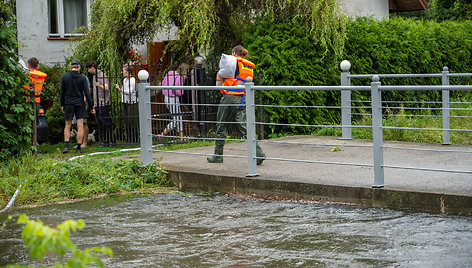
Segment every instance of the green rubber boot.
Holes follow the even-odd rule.
[[[262,149],[258,143],[256,143],[256,155],[257,157],[261,157],[265,158],[266,156]],[[257,165],[261,165],[263,163],[264,159],[257,159],[256,161]]]
[[[214,151],[214,153],[215,155],[207,157],[207,161],[211,163],[222,163],[223,161],[223,146],[219,145],[216,145]]]

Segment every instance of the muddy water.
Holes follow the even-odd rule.
[[[72,236],[79,248],[108,246],[114,250],[114,258],[103,257],[106,267],[226,267],[230,266],[251,267],[328,267],[339,266],[364,267],[472,267],[472,217],[443,215],[346,206],[295,204],[291,203],[264,202],[218,196],[165,194],[161,195],[135,195],[104,198],[90,201],[14,211],[9,213],[26,213],[31,218],[39,218],[45,222],[55,226],[66,219],[84,219],[87,227]],[[0,266],[13,263],[25,264],[30,261],[27,250],[22,244],[20,225],[10,224],[0,234]],[[2,221],[6,215],[0,215]]]

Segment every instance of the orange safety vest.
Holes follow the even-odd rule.
[[[31,80],[31,84],[34,84],[35,92],[35,99],[36,103],[40,103],[40,96],[45,79],[47,76],[47,74],[42,72],[38,70],[33,70],[28,73]],[[29,102],[30,100],[29,93],[27,90],[27,96],[26,101]],[[29,85],[24,85],[23,87],[27,89],[30,89]]]
[[[224,80],[223,86],[242,86],[237,84],[239,81],[246,82],[247,77],[253,77],[253,68],[255,68],[255,64],[248,60],[240,58],[237,58],[237,61],[239,73],[235,78],[227,79]],[[240,95],[245,95],[245,91],[244,86],[243,88],[237,89],[230,89],[221,90],[219,91],[223,94]]]

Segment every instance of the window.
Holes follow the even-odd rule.
[[[87,25],[88,12],[88,8],[90,5],[90,0],[48,0],[48,22],[49,36],[54,38],[55,37],[63,38],[68,37],[74,34],[74,30],[80,27]]]

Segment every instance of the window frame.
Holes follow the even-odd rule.
[[[47,12],[48,16],[47,15],[48,23],[48,40],[67,40],[71,37],[84,35],[80,33],[65,33],[64,8],[64,0],[47,0],[49,5],[49,1],[56,1],[56,19],[57,23],[58,33],[50,33],[50,17],[49,11],[50,13],[49,7]],[[90,28],[90,20],[89,20],[91,9],[91,5],[94,0],[85,0],[86,4],[86,14],[87,19],[86,24]]]

